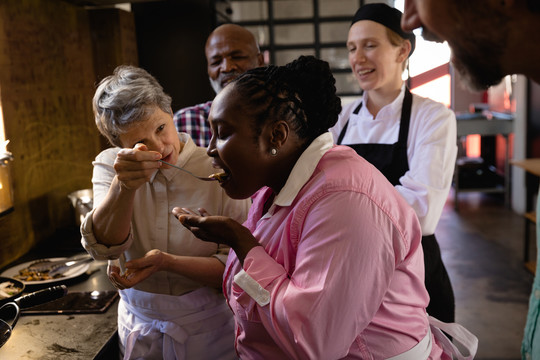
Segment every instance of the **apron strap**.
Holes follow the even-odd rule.
[[[412,106],[412,95],[408,88],[405,87],[403,103],[402,104],[402,110],[401,115],[399,135],[398,142],[402,144],[402,146],[407,146],[407,142],[409,130],[410,118]]]
[[[409,89],[405,87],[404,96],[402,106],[400,126],[398,141],[402,146],[407,146],[407,141],[409,130],[410,117],[411,113],[412,105],[412,95]],[[347,130],[350,119],[349,118],[342,129],[336,142],[337,145],[341,145],[342,142]],[[361,103],[356,107],[352,113],[353,114],[357,115],[362,107],[363,102],[359,102]]]
[[[350,118],[349,118],[345,124],[345,125],[341,131],[337,141],[336,143],[337,145],[341,145],[343,139],[346,133],[346,132]],[[357,115],[359,112],[362,106],[363,102],[360,102],[358,106],[354,109],[353,114]]]
[[[130,359],[137,342],[138,336],[147,337],[155,333],[157,342],[159,334],[162,334],[163,350],[164,359],[172,358],[185,359],[185,341],[189,338],[189,334],[180,325],[198,322],[211,317],[230,309],[225,301],[217,306],[196,313],[169,320],[160,320],[148,318],[139,312],[137,308],[126,302],[124,302],[125,307],[132,313],[143,320],[144,322],[136,324],[126,339],[124,355],[124,360]],[[175,356],[171,356],[174,351]],[[175,343],[179,345],[175,347]]]
[[[348,119],[340,133],[338,139],[336,143],[337,145],[341,145],[343,139],[346,133],[347,127],[348,127],[349,119]]]
[[[430,326],[427,334],[416,346],[405,352],[390,358],[386,360],[424,360],[428,359],[432,349],[432,333],[445,353],[453,359],[462,360],[472,360],[476,354],[478,346],[478,341],[477,337],[460,324],[454,323],[445,323],[431,316],[428,316]],[[463,355],[460,351],[443,332],[443,331],[452,336],[454,340],[462,345],[467,351],[469,355]]]
[[[387,359],[388,360],[427,360],[431,354],[432,346],[432,334],[429,326],[428,330],[426,335],[419,343],[409,350],[405,352]]]
[[[453,358],[459,360],[472,360],[476,354],[478,346],[478,338],[464,327],[457,323],[445,323],[429,315],[429,322],[435,338],[436,338],[446,354],[449,354]],[[469,355],[463,355],[460,351],[443,332],[443,331],[452,336],[454,340],[458,342],[468,351]]]
[[[164,358],[173,358],[165,354],[177,351],[172,350],[174,347],[173,340],[177,343],[183,345],[178,349],[181,353],[177,353],[176,357],[180,359],[185,358],[185,342],[189,336],[185,330],[181,326],[169,321],[154,320],[150,323],[140,323],[135,326],[128,336],[125,345],[124,360],[130,359],[138,338],[140,336],[147,337],[153,332],[159,333],[163,334],[163,345],[164,353],[163,351]]]

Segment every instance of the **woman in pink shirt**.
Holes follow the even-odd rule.
[[[224,292],[236,322],[236,349],[240,359],[386,359],[401,355],[399,359],[432,359],[449,358],[432,334],[425,309],[429,300],[424,284],[424,269],[420,226],[414,211],[380,172],[348,147],[334,146],[332,136],[327,130],[334,125],[341,110],[340,100],[335,93],[335,81],[326,62],[303,56],[285,66],[272,66],[250,70],[225,88],[214,100],[209,117],[213,135],[207,151],[215,166],[225,170],[220,183],[230,197],[239,199],[252,197],[253,203],[246,222],[242,225],[227,217],[211,216],[205,211],[175,208],[173,212],[185,227],[201,239],[231,246],[224,276]]]

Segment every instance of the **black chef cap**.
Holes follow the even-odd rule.
[[[361,20],[370,20],[381,24],[398,34],[404,39],[411,41],[411,49],[409,56],[412,54],[415,48],[415,35],[411,32],[405,32],[401,27],[401,21],[402,13],[397,9],[389,6],[383,3],[372,3],[361,6],[354,16],[351,25]]]

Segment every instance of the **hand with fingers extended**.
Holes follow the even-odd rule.
[[[173,215],[179,220],[182,225],[192,232],[195,236],[204,241],[228,245],[233,249],[242,263],[247,254],[252,248],[260,245],[248,229],[231,218],[223,216],[210,216],[205,209],[201,208],[196,212],[190,209],[175,207],[172,211]]]
[[[107,268],[107,275],[110,281],[114,287],[120,290],[126,289],[126,285],[125,287],[120,280],[122,277],[122,271],[119,266],[118,267],[119,261],[117,260],[109,260]]]
[[[147,278],[154,273],[163,269],[163,265],[165,260],[165,253],[157,249],[149,250],[142,258],[131,260],[125,263],[126,270],[122,275],[120,267],[110,264],[108,265],[108,277],[114,286],[119,289],[131,288]]]
[[[132,148],[123,148],[118,153],[114,165],[118,180],[123,187],[134,190],[140,187],[146,182],[148,182],[156,170],[160,168],[162,164],[158,160],[163,156],[159,152],[153,151],[149,151],[146,145],[139,143]]]

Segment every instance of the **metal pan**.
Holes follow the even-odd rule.
[[[67,287],[64,285],[60,285],[51,287],[18,297],[12,301],[6,303],[0,307],[0,348],[8,341],[19,318],[21,309],[27,308],[54,300],[67,294]]]
[[[0,299],[0,306],[6,303],[11,301],[16,298],[21,296],[22,293],[25,289],[25,285],[22,281],[9,277],[4,277],[0,276],[0,284],[6,282],[10,282],[14,284],[20,291],[13,295],[9,297]]]

